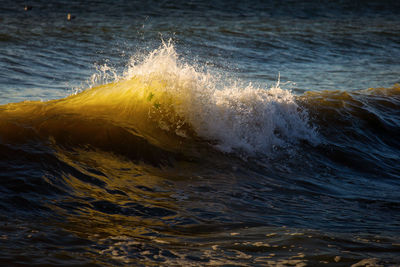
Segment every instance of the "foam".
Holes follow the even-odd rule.
[[[199,71],[196,67],[182,62],[177,54],[173,45],[169,42],[152,52],[142,61],[133,60],[124,74],[124,79],[140,79],[145,83],[156,83],[163,84],[152,92],[151,99],[154,103],[149,114],[169,114],[165,116],[158,116],[160,127],[166,130],[174,130],[178,135],[185,136],[185,132],[181,130],[183,124],[188,124],[194,131],[200,137],[213,142],[218,149],[225,152],[240,150],[250,153],[263,152],[269,152],[275,145],[280,147],[295,143],[301,140],[308,140],[312,143],[318,143],[316,131],[309,123],[307,112],[299,107],[295,101],[295,97],[289,90],[280,89],[279,82],[270,88],[260,88],[249,84],[245,85],[239,80],[221,79],[220,75],[214,75],[206,71]],[[171,109],[179,117],[180,123],[172,124],[170,113]]]

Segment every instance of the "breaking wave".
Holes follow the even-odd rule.
[[[28,132],[39,137],[52,138],[57,142],[64,141],[92,144],[102,147],[121,146],[128,139],[140,140],[167,151],[179,151],[188,144],[200,141],[218,149],[223,152],[244,152],[248,154],[261,153],[268,154],[273,147],[284,147],[306,139],[313,144],[318,143],[317,131],[309,122],[307,111],[298,105],[294,94],[279,87],[279,82],[271,88],[259,88],[251,84],[245,85],[239,81],[224,80],[211,73],[197,70],[195,66],[181,62],[172,44],[165,43],[139,62],[133,60],[123,75],[114,77],[114,82],[93,87],[63,99],[44,102],[26,102],[2,106],[0,114],[3,126],[1,133],[2,139],[15,138],[15,127],[20,132]]]

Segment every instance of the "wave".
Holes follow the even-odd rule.
[[[399,173],[397,168],[400,148],[400,141],[398,137],[400,133],[400,85],[397,84],[390,88],[373,88],[348,92],[344,91],[332,91],[310,92],[298,97],[298,104],[308,110],[311,121],[318,126],[318,131],[321,144],[314,155],[313,161],[321,161],[324,166],[333,166],[337,169],[351,170],[356,171],[357,175],[370,176],[381,179],[398,179]]]
[[[400,85],[396,84],[390,88],[371,88],[363,90],[347,91],[331,91],[307,92],[303,95],[298,97],[298,103],[308,111],[313,122],[318,125],[319,132],[328,138],[333,139],[337,136],[336,132],[341,136],[345,135],[348,139],[347,141],[355,141],[359,140],[354,136],[363,136],[373,138],[379,136],[385,136],[385,141],[390,141],[390,136],[394,136],[400,132]]]
[[[262,88],[228,79],[212,73],[198,70],[195,66],[182,62],[171,43],[164,44],[141,60],[133,59],[124,73],[119,76],[112,72],[113,82],[96,86],[62,99],[44,102],[28,101],[0,106],[0,140],[2,144],[40,141],[54,146],[72,149],[89,147],[157,164],[170,161],[180,155],[203,157],[199,151],[209,148],[245,156],[269,155],[278,148],[295,147],[299,144],[328,145],[339,147],[349,147],[359,154],[361,149],[365,154],[381,149],[380,144],[396,148],[400,147],[396,137],[400,132],[400,86],[396,85],[391,88],[379,88],[347,92],[341,91],[311,91],[299,96],[280,88],[279,82],[270,88]],[[94,76],[93,81],[107,81],[110,77],[104,74],[105,80]],[[102,71],[111,71],[104,67]]]
[[[296,97],[290,92],[279,87],[279,82],[271,88],[267,89],[256,87],[250,84],[245,86],[237,81],[223,80],[217,75],[197,70],[194,66],[181,62],[172,44],[164,42],[161,47],[152,52],[143,60],[139,62],[133,60],[127,70],[113,82],[91,88],[62,99],[43,102],[28,101],[14,104],[8,104],[0,107],[1,128],[0,133],[3,142],[20,141],[24,139],[45,139],[60,145],[90,145],[100,149],[113,150],[127,155],[133,146],[136,154],[144,154],[148,150],[158,153],[158,151],[185,153],[198,149],[199,144],[206,144],[223,152],[268,153],[274,146],[284,147],[304,139],[316,144],[318,140],[316,131],[309,121],[307,111],[296,103]]]

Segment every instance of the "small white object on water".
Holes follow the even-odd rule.
[[[67,20],[70,21],[76,17],[74,16],[72,16],[69,12],[67,15]]]

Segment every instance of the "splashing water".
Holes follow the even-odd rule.
[[[174,118],[167,112],[171,110],[180,118],[174,130],[177,134],[187,136],[181,131],[182,125],[188,124],[199,137],[216,141],[216,147],[225,152],[230,152],[237,149],[246,151],[247,153],[260,152],[268,152],[274,146],[283,146],[303,139],[315,144],[318,140],[316,130],[309,125],[307,113],[296,104],[294,95],[290,92],[279,87],[279,82],[274,86],[268,89],[254,87],[251,83],[245,86],[239,81],[222,80],[218,77],[207,72],[201,72],[191,65],[181,63],[171,42],[163,43],[162,47],[150,53],[142,62],[138,63],[133,60],[129,68],[124,74],[125,79],[139,79],[144,83],[149,84],[157,82],[163,85],[156,88],[149,95],[148,100],[154,102],[151,112],[163,115],[168,114],[170,115],[160,117],[159,123],[162,128],[170,130],[170,126],[174,125],[170,119]]]

